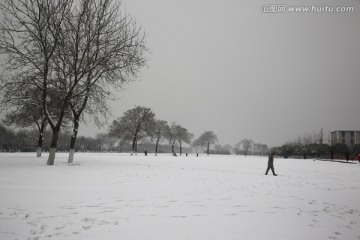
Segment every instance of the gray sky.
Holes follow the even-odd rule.
[[[184,0],[180,1],[158,0],[132,0],[125,1],[127,9],[148,34],[147,42],[151,52],[149,57],[148,68],[143,70],[138,82],[131,84],[125,92],[121,93],[121,99],[112,105],[114,116],[120,116],[125,111],[137,105],[149,107],[155,112],[157,118],[178,123],[185,127],[197,137],[204,131],[213,130],[218,136],[221,144],[235,144],[243,138],[250,138],[257,142],[275,146],[296,138],[306,132],[338,130],[336,129],[360,130],[360,111],[358,105],[360,101],[360,1],[297,1],[285,2],[287,6],[354,6],[354,12],[350,13],[262,13],[262,7],[267,4],[279,4],[279,2],[226,0]]]
[[[235,144],[243,138],[250,138],[257,142],[275,146],[296,138],[304,133],[318,131],[322,128],[327,132],[339,129],[360,130],[360,111],[358,105],[360,101],[360,1],[298,1],[284,2],[287,6],[354,6],[354,12],[350,13],[262,13],[262,7],[267,4],[279,4],[279,1],[199,0],[170,1],[166,0],[132,0],[125,1],[127,9],[148,34],[147,42],[151,52],[149,57],[148,68],[143,70],[138,82],[133,83],[121,94],[121,99],[112,105],[114,116],[120,116],[125,111],[137,105],[149,107],[153,110],[157,118],[181,124],[197,137],[206,130],[213,130],[218,136],[221,144]]]
[[[281,4],[283,1],[223,0],[125,0],[126,8],[147,33],[147,44],[151,51],[147,69],[143,69],[139,81],[129,85],[127,90],[119,94],[120,99],[111,104],[114,116],[121,116],[123,112],[137,105],[150,107],[159,119],[176,122],[186,128],[197,137],[206,130],[213,130],[218,136],[221,144],[234,144],[245,138],[250,138],[257,142],[275,146],[296,138],[306,132],[342,130],[360,130],[360,39],[360,1],[285,1],[286,6],[354,6],[354,13],[290,13],[262,13],[262,6],[270,4]],[[88,136],[105,130],[88,125],[81,127],[80,134]]]

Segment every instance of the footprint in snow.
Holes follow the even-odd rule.
[[[56,227],[55,226],[54,230],[60,230],[65,228],[67,226],[65,225],[62,226]]]
[[[96,219],[86,217],[82,219],[83,222],[90,223],[94,224],[96,220]]]

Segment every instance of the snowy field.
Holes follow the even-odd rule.
[[[152,156],[121,154],[103,154],[77,153],[75,157],[77,165],[70,166],[66,164],[67,154],[57,154],[55,166],[46,166],[47,154],[40,158],[36,158],[34,153],[0,153],[0,240],[42,239],[131,240],[228,240],[251,239],[261,240],[298,239],[360,239],[360,163],[350,164],[336,162],[284,159],[275,158],[275,169],[279,176],[265,175],[267,159],[258,157],[220,156],[205,156],[173,157],[168,155]]]

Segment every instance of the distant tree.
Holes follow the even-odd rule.
[[[332,145],[330,149],[330,151],[332,151],[336,158],[344,158],[342,157],[349,153],[349,148],[346,144],[342,144],[338,143],[339,144]]]
[[[319,147],[317,149],[317,153],[318,157],[327,158],[329,157],[330,153],[330,146],[328,144],[322,143],[324,144],[319,144]]]
[[[123,116],[113,121],[109,129],[109,136],[117,136],[120,138],[132,141],[132,153],[137,152],[137,144],[139,137],[146,135],[151,132],[152,127],[155,123],[155,115],[150,108],[138,106],[134,108],[126,111]]]
[[[300,136],[294,140],[286,142],[285,144],[288,145],[301,145],[306,146],[312,144],[320,144],[320,145],[324,143],[324,136],[323,129],[321,129],[318,133],[316,132],[312,133],[306,132],[302,135],[304,136]]]
[[[78,142],[78,150],[84,152],[90,152],[99,151],[99,150],[96,139],[95,139],[91,137],[79,136],[78,139],[77,144]]]
[[[281,149],[281,155],[285,156],[283,157],[288,157],[292,155],[294,153],[294,149],[293,145],[287,144],[283,144],[285,145],[282,145],[280,149]]]
[[[211,131],[207,131],[203,133],[195,140],[194,141],[192,145],[196,147],[200,147],[206,150],[207,155],[211,154],[210,153],[210,149],[211,145],[219,141],[216,134]]]
[[[213,151],[210,151],[210,153],[217,154],[226,155],[230,155],[231,153],[232,146],[228,145],[223,146],[219,144],[216,144]]]
[[[224,151],[229,153],[229,155],[232,154],[233,147],[231,145],[227,144],[222,147],[224,150]]]
[[[37,157],[41,157],[44,136],[43,135],[47,124],[47,120],[42,107],[41,102],[38,95],[41,95],[41,91],[37,88],[37,90],[28,89],[24,91],[25,95],[21,93],[17,96],[12,96],[13,100],[16,100],[9,105],[14,106],[11,111],[5,115],[4,123],[9,126],[12,125],[16,125],[17,127],[24,128],[30,127],[35,124],[38,130],[37,151]],[[12,98],[7,98],[10,100]]]
[[[30,148],[34,148],[36,145],[37,134],[33,130],[25,129],[19,129],[16,131],[6,128],[4,125],[0,124],[0,152],[5,151],[21,151],[25,149],[27,152]]]
[[[33,143],[28,130],[21,129],[20,130],[16,132],[15,136],[16,146],[19,152],[23,147],[27,146],[31,146],[32,144]]]
[[[111,145],[107,143],[109,143],[109,138],[108,134],[104,133],[98,133],[100,134],[96,134],[95,138],[99,146],[99,151],[101,152],[105,151],[105,146],[106,144]]]
[[[246,139],[242,139],[239,143],[237,143],[234,148],[237,155],[238,154],[244,154],[246,158],[253,145],[253,141],[250,139],[244,138]]]
[[[175,150],[174,147],[177,139],[177,135],[178,125],[174,122],[173,121],[168,129],[167,127],[167,130],[165,134],[166,139],[168,139],[171,146],[172,154],[175,154]]]
[[[4,125],[0,124],[0,148],[1,152],[5,151],[9,151],[15,148],[16,140],[15,142],[16,137],[15,132],[12,130],[7,129]]]
[[[182,154],[182,143],[185,143],[190,144],[191,142],[192,137],[193,139],[193,134],[189,133],[187,129],[179,125],[177,125],[176,128],[176,140],[178,141],[180,148],[180,157]]]
[[[156,120],[151,132],[151,137],[154,142],[155,140],[155,155],[157,155],[158,151],[158,147],[159,143],[163,141],[166,137],[166,135],[169,131],[169,126],[167,122],[168,121],[160,120]]]
[[[46,120],[41,113],[42,112],[30,111],[31,109],[25,107],[21,108],[17,113],[17,111],[13,111],[5,115],[5,119],[4,122],[8,125],[15,125],[22,128],[26,127],[30,127],[35,123],[37,127],[38,131],[37,157],[40,157],[42,152],[43,138],[43,134],[46,127]]]
[[[265,155],[269,150],[268,146],[265,144],[258,143],[254,143],[253,145],[255,154],[257,154],[261,156]]]

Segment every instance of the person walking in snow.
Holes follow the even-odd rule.
[[[275,174],[274,165],[273,166],[274,158],[274,154],[272,153],[270,153],[268,159],[268,165],[265,175],[267,175],[269,170],[271,169],[272,172],[274,176],[277,176],[277,174]]]

